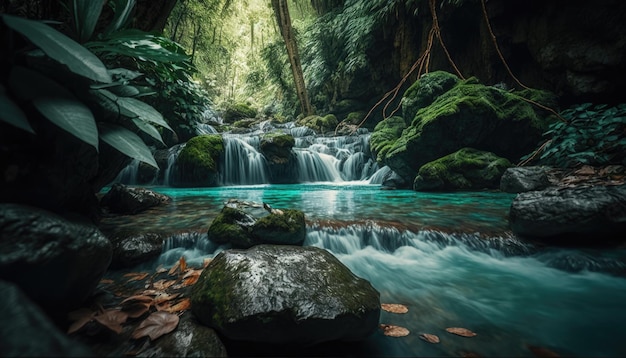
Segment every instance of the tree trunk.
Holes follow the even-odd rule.
[[[162,32],[169,16],[177,2],[177,0],[137,0],[135,8],[134,20],[135,22],[135,27],[141,30],[149,32]]]
[[[302,108],[302,112],[305,117],[313,114],[313,112],[308,96],[303,74],[296,41],[292,27],[287,2],[287,0],[272,0],[272,5],[281,34],[285,42],[286,47],[291,66],[292,71],[297,94]]]

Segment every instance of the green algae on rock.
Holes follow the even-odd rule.
[[[216,134],[196,136],[189,140],[178,156],[175,175],[172,181],[172,186],[187,187],[198,187],[215,186],[217,182],[219,166],[219,158],[224,152],[224,145],[222,137]]]

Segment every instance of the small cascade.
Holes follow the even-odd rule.
[[[134,158],[117,176],[112,183],[120,183],[130,185],[135,185],[139,182],[137,181],[140,161]]]
[[[244,137],[228,136],[224,136],[225,151],[222,178],[223,185],[243,185],[264,184],[268,183],[268,170],[266,158],[252,145],[258,145],[259,140],[258,136]]]
[[[202,265],[204,259],[210,256],[214,256],[226,247],[223,245],[219,245],[209,240],[206,232],[184,232],[173,235],[165,240],[164,240],[162,252],[155,264],[169,267],[176,263],[183,255],[188,264],[198,267]]]
[[[204,123],[197,123],[196,126],[196,134],[198,135],[217,134],[219,133],[214,127],[208,124]]]
[[[371,177],[378,169],[378,165],[373,159],[368,157],[364,152],[358,152],[350,155],[341,166],[341,171],[345,180],[352,181],[356,181],[365,180]]]
[[[168,149],[167,163],[166,168],[164,172],[163,179],[163,185],[170,186],[172,170],[175,164],[179,154],[185,146],[185,144],[179,144],[181,145],[176,145]]]
[[[369,184],[383,184],[384,180],[392,173],[392,169],[387,166],[383,166],[383,167],[379,169],[374,173],[373,173],[369,179]]]
[[[335,182],[342,181],[342,176],[338,169],[339,161],[338,159],[331,155],[303,149],[294,149],[296,155],[298,175],[298,182]]]

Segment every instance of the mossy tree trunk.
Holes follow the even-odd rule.
[[[313,114],[313,112],[306,88],[296,41],[293,30],[291,25],[291,21],[288,7],[287,0],[272,0],[272,5],[281,34],[285,42],[290,62],[297,94],[302,108],[302,112],[305,117]]]

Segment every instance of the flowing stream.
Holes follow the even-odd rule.
[[[513,195],[490,191],[459,193],[420,193],[408,190],[384,190],[365,181],[277,185],[228,186],[213,188],[178,189],[159,186],[152,188],[174,198],[168,206],[151,209],[143,215],[117,217],[106,222],[110,229],[121,230],[140,227],[142,231],[173,232],[160,258],[142,268],[151,270],[159,265],[171,265],[183,255],[192,264],[200,265],[204,257],[212,257],[225,248],[207,241],[206,230],[225,202],[231,198],[267,203],[276,208],[292,208],[304,210],[307,221],[306,245],[321,247],[331,252],[357,275],[368,280],[381,293],[381,302],[406,304],[410,310],[406,315],[382,312],[380,323],[404,326],[412,332],[407,337],[393,338],[377,332],[366,341],[342,350],[336,346],[315,355],[400,356],[533,356],[532,349],[546,348],[563,356],[626,356],[626,334],[622,324],[626,319],[626,249],[568,249],[544,247],[517,239],[508,229],[507,214]],[[468,339],[445,332],[446,327],[464,327],[478,334]],[[421,333],[436,334],[442,342],[434,345],[418,338]]]

